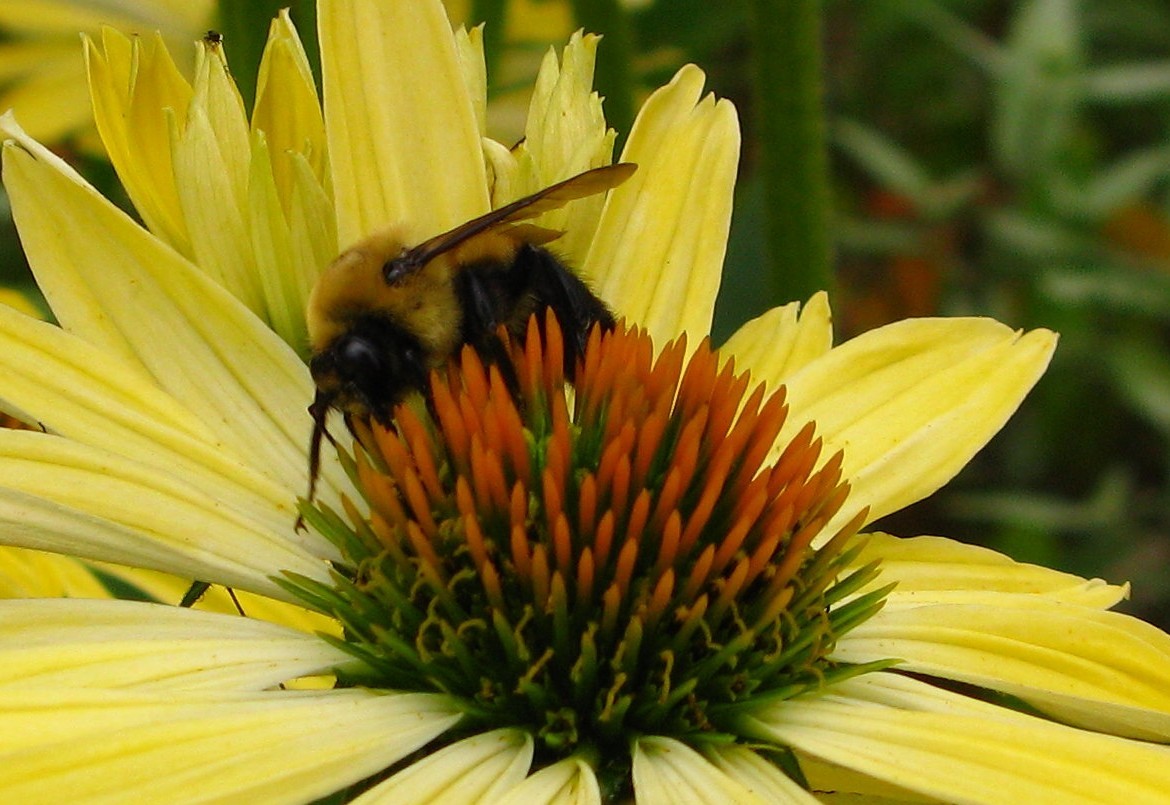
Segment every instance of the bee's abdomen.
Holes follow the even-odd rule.
[[[582,356],[589,333],[596,323],[608,331],[616,325],[613,314],[576,274],[547,249],[529,244],[520,245],[511,264],[487,262],[467,269],[459,275],[456,287],[464,312],[464,341],[481,351],[494,352],[494,345],[484,343],[485,339],[494,341],[496,328],[502,324],[515,334],[522,335],[532,314],[550,310],[555,314],[565,338],[565,372],[568,379],[573,380],[577,363]]]

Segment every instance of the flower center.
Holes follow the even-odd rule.
[[[861,515],[835,535],[821,533],[847,497],[839,454],[823,462],[811,423],[790,440],[775,463],[764,465],[788,414],[783,389],[769,396],[703,345],[687,360],[684,340],[669,343],[656,359],[648,336],[633,329],[591,335],[572,395],[566,395],[560,331],[551,315],[543,329],[532,319],[523,345],[506,342],[507,366],[485,365],[470,348],[433,375],[428,405],[400,405],[393,430],[374,427],[362,436],[354,473],[372,511],[366,519],[349,506],[352,528],[328,510],[305,508],[306,519],[335,541],[347,559],[336,565],[333,589],[296,579],[294,586],[310,604],[333,614],[346,626],[343,647],[362,660],[370,673],[343,683],[448,693],[462,702],[471,729],[517,724],[532,732],[546,762],[583,751],[598,768],[628,766],[628,737],[641,734],[667,735],[691,742],[736,740],[735,715],[765,697],[788,698],[858,670],[827,659],[836,637],[880,607],[881,595],[861,596],[844,607],[837,604],[875,576],[872,567],[841,576],[854,551],[842,550],[861,523]]]

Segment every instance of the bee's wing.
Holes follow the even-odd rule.
[[[545,212],[557,209],[574,200],[601,193],[620,185],[633,174],[637,166],[632,163],[617,163],[612,165],[595,168],[548,187],[529,196],[510,203],[430,239],[413,248],[387,265],[386,274],[388,280],[416,271],[436,256],[452,249],[482,232],[533,218]]]

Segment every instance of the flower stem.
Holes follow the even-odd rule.
[[[772,285],[778,303],[805,300],[818,290],[832,290],[828,222],[830,213],[822,79],[821,0],[750,0],[756,88],[757,126],[761,145],[760,168],[765,182],[765,224],[771,259]]]

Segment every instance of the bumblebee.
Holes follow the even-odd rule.
[[[563,233],[523,223],[545,212],[616,187],[630,177],[637,166],[621,163],[586,171],[411,247],[406,244],[401,228],[391,228],[368,237],[340,255],[320,276],[308,300],[307,323],[312,354],[309,367],[317,389],[309,411],[315,423],[310,446],[310,501],[318,472],[322,438],[329,438],[325,423],[329,410],[341,410],[352,430],[354,419],[372,419],[388,427],[394,406],[411,392],[426,392],[428,374],[467,344],[489,362],[501,362],[505,351],[497,333],[500,326],[522,341],[530,315],[551,309],[565,334],[565,371],[570,381],[593,325],[612,330],[616,321],[608,308],[573,271],[544,246]]]

